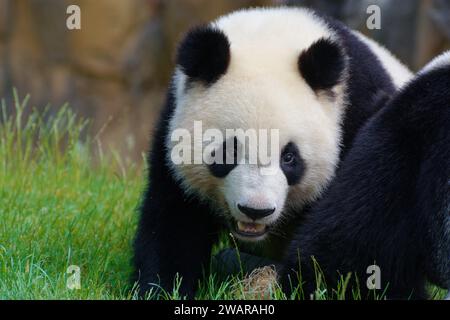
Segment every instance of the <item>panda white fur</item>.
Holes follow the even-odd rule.
[[[149,184],[142,203],[140,223],[135,242],[135,279],[139,282],[141,293],[145,293],[156,284],[165,289],[171,289],[176,272],[183,277],[181,292],[192,297],[199,279],[210,258],[211,248],[221,231],[228,230],[244,243],[253,242],[252,248],[267,257],[280,259],[285,252],[295,226],[318,200],[334,176],[340,160],[349,150],[356,134],[367,119],[377,112],[393,94],[411,78],[412,74],[385,49],[358,33],[352,31],[340,23],[309,10],[294,8],[272,8],[238,11],[189,32],[179,46],[177,57],[177,65],[157,130],[149,159]],[[262,175],[258,164],[201,164],[184,165],[174,164],[172,152],[179,141],[173,141],[174,132],[179,128],[193,135],[195,121],[202,121],[202,130],[215,129],[222,131],[229,129],[279,129],[279,143],[274,174]],[[213,150],[228,152],[227,147],[234,146],[235,140],[215,144]],[[205,148],[206,142],[196,143],[189,141],[190,153]]]

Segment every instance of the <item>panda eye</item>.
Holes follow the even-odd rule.
[[[282,160],[283,164],[288,165],[290,165],[294,163],[295,158],[294,154],[289,152],[289,153],[284,154],[282,158]]]
[[[286,144],[282,150],[279,161],[280,161],[280,166],[287,179],[288,185],[291,186],[299,183],[302,177],[305,170],[305,165],[298,148],[293,142],[288,142],[290,143]]]

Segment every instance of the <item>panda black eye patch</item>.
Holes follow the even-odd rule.
[[[288,185],[294,185],[300,182],[300,180],[304,172],[305,166],[304,162],[300,155],[298,147],[293,143],[289,142],[282,150],[280,157],[280,166],[287,179]]]
[[[230,141],[224,141],[220,151],[223,157],[221,163],[217,163],[215,162],[208,166],[210,171],[212,175],[218,178],[224,178],[237,166],[238,162],[238,142],[235,136],[233,140],[230,144]],[[233,161],[227,161],[227,154],[233,157]],[[217,154],[214,151],[212,155],[213,157]]]

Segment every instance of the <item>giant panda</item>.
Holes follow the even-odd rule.
[[[341,159],[348,152],[359,129],[402,86],[412,77],[411,72],[382,47],[340,23],[308,9],[280,7],[237,11],[190,31],[180,43],[176,57],[176,68],[156,130],[149,160],[148,184],[143,197],[134,249],[135,279],[142,295],[153,288],[172,289],[177,274],[182,279],[180,293],[193,298],[199,280],[210,263],[211,248],[222,232],[230,232],[245,250],[275,260],[283,259],[295,227],[313,204],[319,201],[333,177]],[[194,137],[181,154],[194,157],[209,148],[211,156],[237,155],[240,146],[247,150],[241,152],[245,160],[250,154],[241,138],[233,137],[219,141],[204,141],[195,137],[196,122],[201,122],[202,132],[215,128],[223,133],[228,129],[279,130],[279,148],[272,152],[276,159],[269,167],[270,174],[264,173],[258,161],[247,164],[232,156],[230,161],[202,161],[195,163],[175,163],[172,152],[180,146],[179,131]]]
[[[310,211],[304,222],[296,229],[282,273],[283,288],[289,293],[301,293],[307,299],[314,295],[316,289],[327,289],[330,297],[342,281],[347,279],[347,291],[349,295],[358,292],[359,298],[392,299],[427,299],[426,283],[430,282],[446,289],[450,289],[450,51],[434,60],[392,98],[358,133],[350,150],[341,163],[336,175],[323,197]],[[318,285],[318,273],[325,287]],[[378,285],[372,276],[378,277]],[[298,286],[300,278],[303,286]]]

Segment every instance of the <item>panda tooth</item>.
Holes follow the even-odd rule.
[[[265,227],[264,225],[260,224],[255,224],[255,228],[257,232],[260,232],[264,231]]]
[[[245,231],[246,227],[244,223],[240,221],[238,221],[237,226],[238,224],[238,229],[241,231]]]

